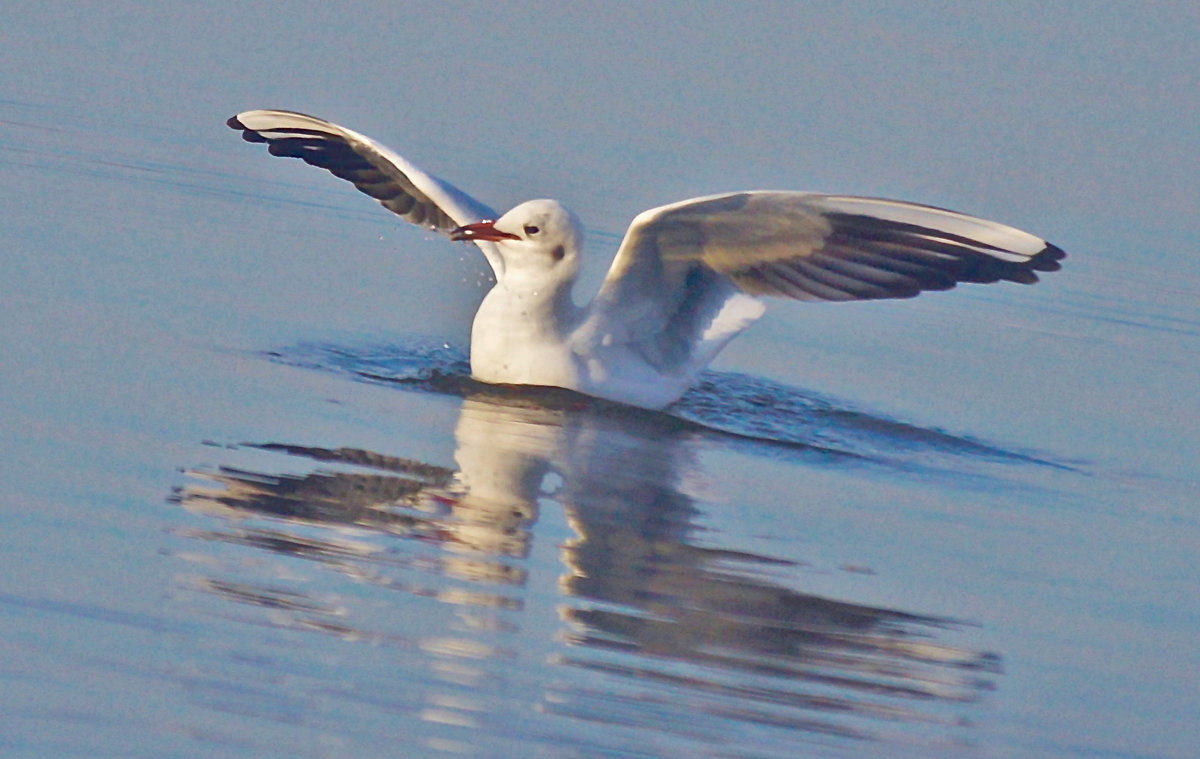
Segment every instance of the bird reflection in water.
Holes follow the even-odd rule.
[[[355,449],[328,449],[279,444],[242,446],[239,451],[284,454],[292,470],[301,459],[319,463],[307,474],[277,474],[226,467],[188,472],[200,480],[177,490],[173,498],[191,511],[225,517],[226,526],[189,534],[317,560],[359,579],[441,601],[526,614],[532,602],[523,593],[532,572],[547,570],[528,560],[541,507],[561,508],[575,536],[558,548],[560,647],[541,688],[539,714],[607,724],[645,726],[708,742],[721,740],[731,722],[744,729],[801,731],[839,737],[883,739],[908,724],[960,729],[971,720],[962,710],[992,688],[1000,670],[999,656],[942,641],[957,622],[804,594],[771,575],[791,562],[702,544],[696,538],[699,507],[685,492],[687,473],[697,470],[688,423],[673,417],[617,407],[566,393],[513,393],[498,389],[465,396],[455,432],[457,470]],[[204,579],[202,588],[237,601],[293,611],[302,625],[357,638],[365,633],[344,622],[312,621],[319,604],[275,590]],[[428,581],[398,581],[399,569],[418,570]]]

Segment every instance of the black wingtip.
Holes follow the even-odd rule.
[[[1045,248],[1037,253],[1031,260],[1031,268],[1038,271],[1049,272],[1061,270],[1062,266],[1059,262],[1066,258],[1067,254],[1059,247],[1051,243],[1047,242]]]
[[[231,117],[226,121],[226,125],[231,128],[242,131],[242,140],[253,143],[263,143],[268,142],[267,138],[258,132],[252,130],[247,127],[239,120],[237,115]]]
[[[242,139],[247,142],[254,143],[265,143],[269,141],[267,137],[256,131],[250,129],[243,124],[234,116],[227,120],[226,124],[231,128],[242,130]]]

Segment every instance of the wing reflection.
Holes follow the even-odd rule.
[[[697,473],[691,429],[681,420],[553,394],[536,399],[497,391],[465,397],[455,431],[457,470],[347,448],[329,449],[273,444],[242,448],[284,457],[290,467],[307,458],[319,467],[305,474],[274,474],[230,467],[189,473],[205,481],[179,489],[174,498],[190,511],[221,516],[227,524],[193,536],[316,560],[354,577],[442,602],[525,613],[533,602],[522,594],[531,572],[556,573],[562,646],[536,678],[542,715],[646,729],[712,742],[751,730],[764,746],[796,731],[845,737],[883,739],[909,725],[963,726],[963,707],[994,687],[1000,658],[946,641],[956,624],[949,620],[818,597],[788,586],[780,560],[701,544],[697,538],[699,507],[687,493],[687,479]],[[202,582],[204,591],[298,616],[311,629],[313,615],[346,614],[340,606],[271,588],[211,579]],[[529,559],[540,506],[562,508],[576,536],[560,547],[558,567],[538,566]],[[544,729],[568,744],[573,739],[561,720]],[[397,580],[396,569],[419,570],[425,581]],[[325,627],[342,630],[353,627],[343,620]]]

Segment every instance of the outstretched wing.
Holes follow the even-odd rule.
[[[240,130],[245,141],[267,143],[271,155],[300,158],[309,164],[329,171],[338,177],[350,181],[362,192],[374,198],[407,221],[447,235],[456,227],[495,217],[495,212],[452,185],[423,171],[388,148],[365,136],[346,128],[318,118],[299,113],[279,110],[250,110],[235,115],[227,121],[229,127]],[[498,257],[491,243],[480,241],[479,246],[495,270]]]
[[[938,208],[888,200],[803,193],[766,191],[737,193],[693,199],[643,212],[633,221],[589,313],[592,334],[633,345],[661,368],[690,357],[718,337],[721,345],[758,316],[744,300],[754,296],[779,296],[797,299],[837,301],[912,297],[925,290],[946,290],[961,282],[1037,282],[1037,272],[1059,270],[1063,251],[1041,239],[1011,227]]]

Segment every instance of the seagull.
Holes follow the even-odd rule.
[[[764,295],[810,301],[841,301],[912,297],[926,290],[947,290],[959,283],[1037,282],[1037,272],[1057,271],[1066,253],[1047,241],[1013,227],[935,207],[885,199],[790,191],[742,191],[697,197],[647,210],[635,216],[595,297],[584,307],[575,304],[571,291],[580,269],[583,233],[578,217],[554,199],[529,200],[500,215],[454,186],[426,172],[375,140],[342,126],[309,115],[281,110],[248,110],[226,121],[249,142],[266,143],[272,155],[298,158],[350,182],[403,219],[459,241],[470,241],[480,249],[495,275],[495,284],[482,300],[472,326],[470,354],[471,377],[486,383],[559,387],[628,405],[658,410],[680,398],[725,345],[762,315]]]

